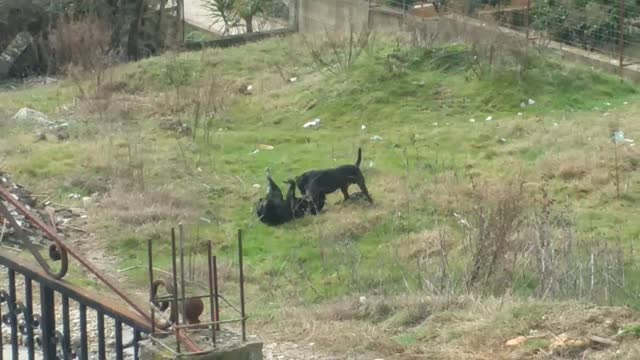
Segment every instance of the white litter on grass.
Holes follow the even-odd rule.
[[[517,115],[519,116],[523,116],[523,113],[522,112],[518,112]]]
[[[535,100],[531,99],[528,99],[528,105],[533,105],[535,104]]]
[[[627,105],[628,105],[628,102],[626,101],[622,104]]]
[[[374,166],[374,162],[370,160],[368,164],[369,169],[370,168],[373,168]]]
[[[271,145],[263,144],[259,144],[257,147],[258,149],[263,150],[272,150],[275,148]]]
[[[493,120],[492,116],[488,116],[485,120],[486,121],[492,121]]]
[[[289,83],[290,82],[292,83],[297,81],[297,77],[292,77],[289,79]]]
[[[625,141],[624,132],[620,131],[616,131],[613,133],[612,140],[614,144],[619,144]]]
[[[371,137],[370,140],[375,141],[381,141],[384,139],[378,135],[375,135]]]
[[[433,125],[434,126],[438,126],[438,122],[434,122]]]
[[[258,149],[256,149],[249,154],[254,155],[260,152],[260,150]]]
[[[318,118],[308,122],[303,125],[303,128],[316,128],[320,126],[321,124],[321,120]]]
[[[607,106],[611,106],[611,103],[607,102],[605,102],[604,105]]]
[[[251,92],[253,88],[253,87],[252,85],[248,85],[246,88],[247,92]]]
[[[469,120],[470,123],[475,123],[476,120],[472,118],[470,119]]]
[[[364,130],[362,131],[366,130],[367,126],[366,128],[366,125],[362,124],[364,125],[361,125],[361,130]]]
[[[363,304],[366,302],[367,298],[364,296],[360,296],[359,301],[362,305]]]
[[[556,122],[554,122],[554,127],[556,127],[560,125]]]
[[[259,189],[261,186],[261,185],[256,183],[256,184],[251,185],[255,188]]]
[[[77,193],[72,193],[68,195],[68,198],[71,199],[80,199],[81,197],[81,195]]]
[[[526,109],[526,103],[525,102],[521,102],[520,107],[524,109],[525,107]]]

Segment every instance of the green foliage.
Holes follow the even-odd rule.
[[[252,22],[254,16],[265,13],[272,8],[274,0],[203,0],[204,5],[215,20],[212,24],[223,23],[225,35],[233,28],[240,26],[243,21],[247,32],[253,32]]]
[[[551,39],[563,41],[590,49],[597,48],[604,50],[617,45],[620,32],[619,24],[620,14],[620,1],[611,2],[600,0],[570,0],[566,1],[554,0],[541,0],[532,2],[532,26],[536,29],[547,32]],[[630,1],[625,4],[625,22],[623,30],[626,39],[630,40],[638,37],[637,32],[631,24],[639,13],[638,1]]]

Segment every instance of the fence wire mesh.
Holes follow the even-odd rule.
[[[559,2],[552,0],[429,0],[425,1],[407,0],[371,0],[370,7],[401,15],[403,19],[416,18],[427,20],[441,16],[458,15],[492,24],[501,28],[516,31],[532,42],[541,45],[565,46],[573,47],[585,52],[607,56],[621,67],[640,63],[640,7],[634,2],[622,0],[606,1],[602,0],[584,1],[571,0]]]

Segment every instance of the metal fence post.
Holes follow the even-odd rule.
[[[41,320],[41,343],[43,356],[44,360],[56,360],[56,343],[55,339],[56,335],[55,322],[55,312],[54,291],[42,283],[40,285]]]
[[[527,0],[527,4],[526,6],[525,13],[524,26],[525,26],[527,45],[530,39],[530,32],[529,28],[530,20],[530,10],[531,0]]]
[[[619,27],[619,68],[621,80],[623,80],[624,70],[623,72],[624,62],[624,24],[625,8],[625,4],[624,0],[620,0]]]

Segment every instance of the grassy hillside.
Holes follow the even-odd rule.
[[[611,130],[622,130],[629,139],[639,134],[637,88],[609,75],[530,52],[525,66],[507,56],[489,67],[480,63],[470,47],[460,45],[423,49],[378,39],[345,71],[330,72],[313,61],[302,38],[290,37],[230,49],[168,55],[104,71],[105,83],[96,91],[94,79],[67,80],[59,85],[0,93],[0,107],[9,115],[25,105],[71,123],[71,140],[35,142],[32,127],[13,124],[0,125],[0,151],[6,162],[5,169],[35,191],[56,194],[55,201],[75,205],[67,194],[101,192],[100,205],[91,210],[92,230],[121,260],[122,267],[146,264],[146,239],[153,238],[159,266],[169,266],[168,227],[184,221],[193,253],[202,253],[203,240],[213,240],[223,258],[222,275],[227,280],[233,280],[236,229],[243,229],[251,311],[263,319],[280,319],[278,307],[320,305],[352,296],[457,296],[461,295],[570,298],[637,307],[636,285],[640,284],[632,244],[640,236],[639,182],[640,150],[629,142],[613,145]],[[332,195],[325,213],[272,229],[258,222],[252,210],[256,200],[266,192],[264,170],[268,166],[279,183],[307,170],[354,162],[358,146],[363,148],[363,169],[376,205],[343,205],[339,194]],[[427,315],[404,321],[400,309],[389,309],[375,324],[385,323],[384,329],[412,327],[408,333],[399,333],[385,351],[424,351],[422,340],[444,341],[427,328],[419,329]],[[166,128],[181,122],[192,128],[193,137]],[[323,122],[319,129],[304,129],[302,125],[317,117]],[[144,282],[145,272],[141,269],[129,273],[133,281]],[[204,269],[196,255],[194,276]],[[467,303],[453,318],[471,310]],[[472,330],[454,329],[458,337]],[[494,321],[472,328],[479,332]],[[231,292],[234,281],[227,281],[224,286]],[[552,266],[541,270],[542,258]],[[250,94],[242,94],[248,85],[253,86]]]

